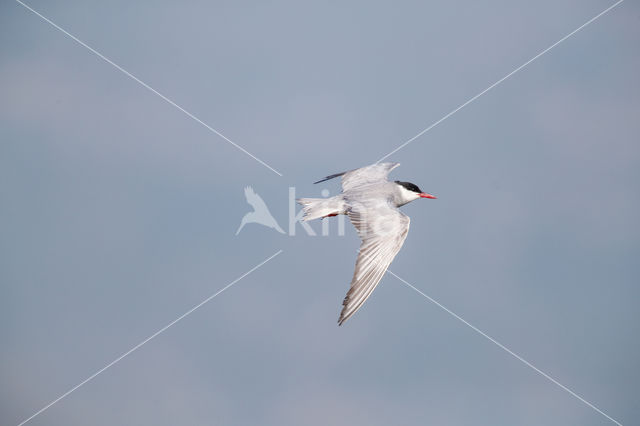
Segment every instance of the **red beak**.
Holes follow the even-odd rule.
[[[430,194],[426,193],[421,193],[418,195],[422,198],[436,199],[437,197],[434,196]]]

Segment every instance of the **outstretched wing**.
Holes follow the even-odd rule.
[[[340,325],[354,314],[363,304],[371,294],[402,246],[408,233],[410,222],[410,218],[386,202],[380,202],[375,204],[363,205],[346,213],[357,230],[362,240],[350,288],[343,302],[343,308],[338,321]]]
[[[349,171],[330,175],[314,183],[320,183],[342,175],[342,187],[344,191],[355,187],[386,180],[388,175],[392,170],[400,165],[399,163],[379,163]]]
[[[263,199],[255,192],[251,186],[247,186],[244,191],[247,202],[253,207],[256,212],[269,211]]]

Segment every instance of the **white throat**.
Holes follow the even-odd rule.
[[[395,199],[396,204],[398,207],[406,204],[419,198],[421,198],[419,194],[415,192],[407,190],[406,188],[401,185],[396,184],[397,191]]]

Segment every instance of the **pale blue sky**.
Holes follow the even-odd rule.
[[[30,5],[284,174],[277,176],[13,1],[2,2],[0,17],[0,389],[0,424],[15,425],[281,248],[279,256],[33,420],[29,425],[415,425],[605,425],[613,423],[530,369],[388,274],[360,312],[340,328],[335,324],[352,272],[359,240],[349,224],[345,237],[288,236],[253,224],[234,236],[247,209],[242,188],[252,184],[284,228],[288,218],[288,188],[295,185],[298,196],[319,196],[322,189],[338,192],[339,181],[311,185],[324,175],[370,164],[612,4],[605,1],[333,3],[267,2],[114,2],[33,0]],[[640,126],[640,7],[628,0],[390,158],[402,165],[391,174],[439,197],[402,207],[412,219],[410,235],[391,269],[625,425],[640,418],[639,296]]]

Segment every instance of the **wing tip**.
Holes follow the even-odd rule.
[[[342,324],[348,320],[358,309],[352,310],[348,313],[348,307],[349,301],[348,299],[349,295],[346,296],[343,302],[343,307],[340,313],[340,315],[338,321],[338,326],[342,326]]]
[[[338,173],[327,176],[324,178],[313,183],[316,184],[335,178],[343,175],[347,172],[340,172],[342,173]]]

